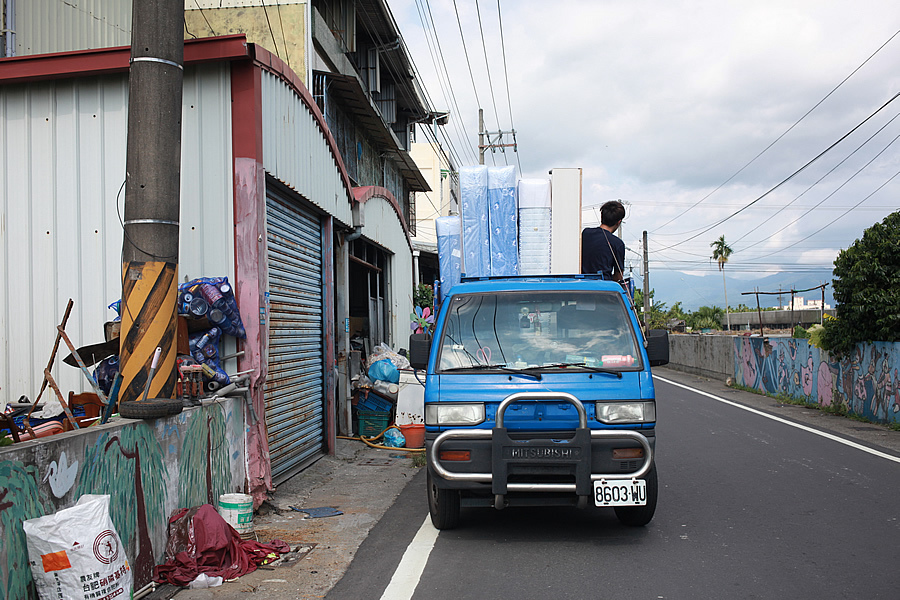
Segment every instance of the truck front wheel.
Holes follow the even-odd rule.
[[[651,469],[645,477],[647,489],[647,501],[646,505],[640,506],[625,506],[615,507],[615,513],[620,522],[625,525],[632,526],[643,526],[648,524],[652,519],[656,510],[658,489],[658,483],[655,463]]]
[[[428,501],[430,514],[432,522],[435,528],[439,530],[447,530],[456,528],[459,522],[460,510],[460,496],[458,491],[454,490],[438,488],[435,484],[430,469],[427,476]]]

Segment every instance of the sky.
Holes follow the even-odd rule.
[[[434,111],[451,111],[451,120],[438,137],[459,165],[477,164],[478,107],[484,110],[486,131],[516,131],[517,152],[487,154],[486,164],[515,164],[522,178],[546,178],[553,167],[583,168],[583,225],[599,225],[599,204],[619,198],[629,206],[623,229],[627,263],[641,271],[643,230],[648,230],[650,269],[720,277],[709,245],[722,234],[734,251],[725,270],[733,277],[753,279],[777,272],[801,273],[830,268],[838,252],[860,238],[864,230],[900,207],[900,59],[900,4],[894,0],[813,1],[799,0],[706,1],[668,0],[387,0]]]

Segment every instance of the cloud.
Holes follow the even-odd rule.
[[[900,153],[892,146],[852,180],[851,176],[900,133],[900,120],[887,124],[900,110],[900,99],[802,173],[769,194],[765,194],[876,111],[900,90],[900,72],[895,68],[900,36],[860,67],[898,29],[900,4],[889,0],[825,3],[809,0],[736,2],[567,0],[551,3],[530,0],[504,1],[501,5],[511,104],[520,152],[490,155],[486,161],[521,163],[523,177],[545,177],[552,167],[583,167],[585,206],[619,197],[632,203],[624,231],[627,246],[639,251],[641,231],[650,230],[651,259],[657,268],[712,272],[717,268],[708,261],[709,243],[720,235],[735,241],[734,269],[788,269],[812,265],[828,267],[840,248],[845,248],[898,205],[900,178],[872,194],[900,169]],[[474,1],[456,0],[470,58],[467,65],[452,0],[429,0],[459,110],[457,129],[447,128],[455,146],[477,143],[477,107],[472,77],[490,130],[511,129],[495,1],[479,2],[494,91],[492,102]],[[414,0],[389,0],[430,96],[441,110],[446,107]],[[859,66],[859,71],[802,121],[797,122]],[[761,197],[754,205],[718,226],[714,224]],[[886,128],[854,154],[850,154],[881,126]],[[783,133],[784,137],[756,158]],[[465,140],[451,132],[464,130]],[[584,222],[594,220],[589,209]]]

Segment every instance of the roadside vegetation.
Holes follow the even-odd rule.
[[[829,406],[822,406],[812,399],[805,397],[798,397],[782,392],[775,394],[765,393],[755,388],[733,382],[728,387],[772,398],[783,404],[795,405],[811,409],[817,410],[830,415],[844,417],[851,420],[876,425],[883,426],[894,431],[900,431],[900,423],[895,422],[887,425],[869,419],[850,412],[846,406],[840,403],[836,403]]]

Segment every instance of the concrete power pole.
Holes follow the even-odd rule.
[[[479,164],[484,166],[484,157],[486,145],[485,147],[484,143],[484,128],[483,109],[479,108],[478,115],[479,113]]]
[[[123,256],[122,324],[120,342],[120,370],[123,380],[120,390],[120,401],[139,400],[143,394],[155,349],[161,347],[160,361],[149,389],[148,398],[173,398],[176,384],[175,364],[177,349],[177,275],[179,232],[182,94],[183,86],[183,0],[133,0],[131,67],[129,77],[129,102],[127,140]]]
[[[649,331],[650,305],[649,263],[648,254],[648,234],[646,230],[643,233],[643,268],[644,272],[643,289],[644,319],[645,331]]]

